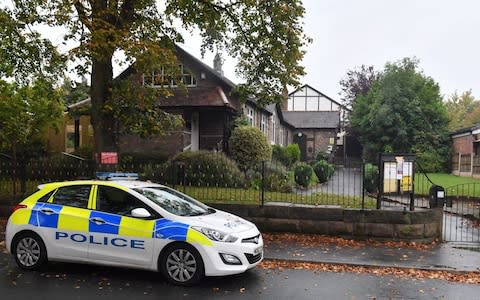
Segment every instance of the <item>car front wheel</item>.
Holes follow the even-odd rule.
[[[26,232],[27,233],[22,233],[16,236],[12,244],[12,251],[14,255],[16,262],[20,268],[27,270],[34,270],[38,269],[46,262],[47,258],[46,248],[41,238],[37,234]]]
[[[176,285],[190,286],[196,283],[204,277],[204,268],[203,261],[199,253],[193,246],[186,244],[174,244],[166,249],[161,260],[161,270],[166,279]]]

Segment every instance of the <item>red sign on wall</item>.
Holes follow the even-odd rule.
[[[101,152],[101,158],[100,160],[101,164],[118,164],[118,153],[116,152]]]

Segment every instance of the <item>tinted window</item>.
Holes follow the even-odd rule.
[[[127,216],[131,216],[131,211],[136,208],[144,208],[148,210],[153,217],[157,214],[153,210],[140,200],[134,196],[128,193],[117,188],[105,186],[98,186],[97,192],[96,209],[100,211],[116,214]]]
[[[63,205],[81,208],[88,208],[88,202],[91,186],[87,185],[75,185],[77,186],[60,187],[54,195],[53,199],[53,203]]]

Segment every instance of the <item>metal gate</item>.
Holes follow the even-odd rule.
[[[445,188],[446,198],[446,204],[444,208],[444,220],[443,237],[444,241],[461,242],[467,242],[480,243],[480,183],[468,183]]]

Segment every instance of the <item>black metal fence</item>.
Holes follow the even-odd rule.
[[[0,202],[14,202],[35,191],[40,183],[80,179],[94,179],[97,169],[122,172],[137,172],[142,180],[148,180],[171,186],[204,202],[243,203],[289,205],[293,204],[332,207],[368,209],[382,208],[401,209],[411,207],[410,194],[402,193],[382,198],[378,196],[378,168],[365,164],[359,160],[340,161],[320,164],[316,162],[287,165],[274,161],[262,162],[246,170],[242,170],[222,153],[211,153],[204,157],[192,157],[188,159],[161,163],[153,161],[125,162],[116,165],[98,166],[92,161],[83,161],[68,157],[60,158],[38,158],[19,161],[15,166],[9,159],[0,159]],[[431,184],[421,176],[417,176],[416,183],[415,207],[428,207],[428,190]]]

